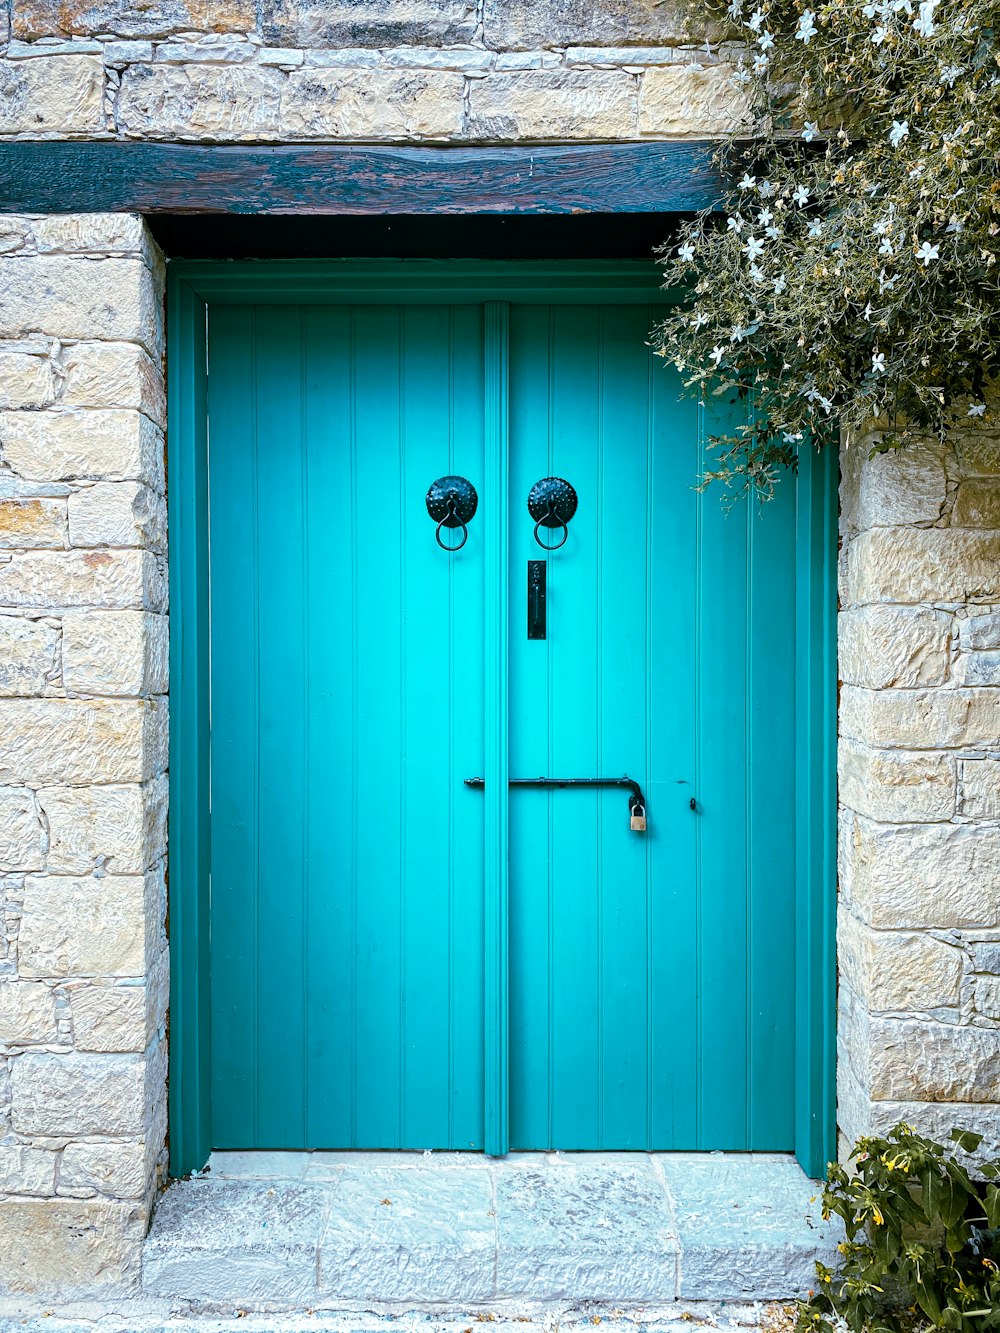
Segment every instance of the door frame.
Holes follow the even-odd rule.
[[[209,985],[210,763],[207,351],[207,312],[210,304],[483,303],[487,331],[501,332],[509,303],[675,303],[682,294],[663,291],[658,265],[648,261],[336,260],[172,261],[168,267],[167,297],[170,614],[170,784],[168,925],[170,948],[169,1138],[171,1175],[180,1176],[203,1167],[211,1150]],[[795,1153],[807,1174],[819,1178],[835,1152],[836,642],[837,450],[802,455],[796,521],[796,848]],[[506,1116],[490,1110],[507,1102],[507,668],[506,560],[507,502],[506,355],[492,355],[486,363],[486,461],[482,502],[487,542],[488,623],[486,705],[501,722],[486,743],[485,873],[487,970],[486,995],[486,1151],[494,1156],[506,1152]],[[496,335],[486,345],[505,346]]]

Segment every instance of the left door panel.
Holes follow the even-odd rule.
[[[461,553],[441,552],[423,502],[428,485],[440,475],[459,472],[481,490],[483,467],[483,316],[481,306],[221,306],[209,315],[209,472],[211,617],[212,841],[211,924],[212,1146],[218,1148],[483,1148],[483,802],[461,779],[483,767],[483,525],[474,521]]]

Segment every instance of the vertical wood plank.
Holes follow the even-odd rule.
[[[484,387],[485,429],[484,496],[486,635],[485,660],[485,929],[485,1152],[493,1157],[507,1153],[509,1138],[508,1087],[509,1038],[508,1015],[509,976],[508,785],[508,403],[509,309],[505,302],[487,302],[485,308],[484,341],[485,382]]]

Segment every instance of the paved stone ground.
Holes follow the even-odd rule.
[[[591,1302],[628,1309],[677,1301],[756,1301],[789,1299],[813,1286],[815,1259],[831,1260],[839,1233],[820,1218],[816,1186],[790,1157],[774,1155],[688,1154],[513,1154],[501,1161],[466,1154],[218,1153],[202,1176],[172,1184],[159,1203],[144,1253],[144,1290],[148,1297],[272,1308],[399,1310],[422,1306],[446,1312],[498,1309],[552,1312]]]

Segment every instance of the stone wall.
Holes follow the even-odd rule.
[[[134,1281],[152,1193],[164,1167],[167,968],[164,873],[167,790],[167,664],[162,349],[162,261],[139,218],[78,215],[30,219],[0,216],[0,1256],[0,1284],[14,1291],[59,1285],[61,1292]]]
[[[719,134],[740,116],[724,34],[705,22],[683,22],[684,0],[663,4],[652,0],[407,0],[220,0],[157,0],[139,5],[113,0],[12,0],[9,16],[0,15],[0,137],[236,141],[603,141]]]
[[[1000,436],[981,431],[957,438],[953,448],[928,447],[869,460],[867,441],[856,441],[843,454],[840,650],[840,793],[841,797],[839,1123],[847,1139],[906,1119],[942,1138],[957,1124],[984,1132],[991,1150],[1000,1156]]]

